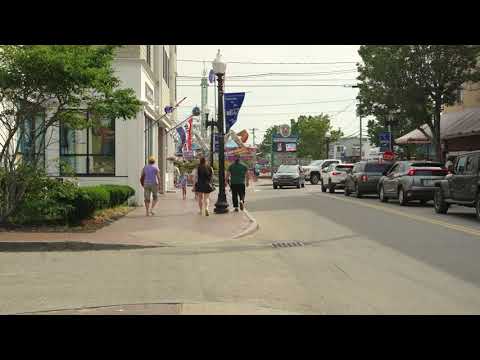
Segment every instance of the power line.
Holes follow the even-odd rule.
[[[325,81],[356,81],[356,79],[350,79],[338,78],[336,79],[250,79],[231,79],[227,82],[236,82],[240,81],[249,82],[281,82],[279,81],[286,82],[284,81],[293,82],[301,82],[299,81],[307,82],[311,81],[312,82],[316,81],[320,82]],[[178,81],[187,82],[198,82],[198,80],[194,79],[178,79]]]
[[[245,61],[227,61],[226,64],[244,64],[267,65],[321,65],[344,64],[355,64],[358,62],[350,61],[346,61],[324,62],[265,62]],[[200,63],[209,62],[209,61],[194,59],[177,59],[178,62],[191,62]]]
[[[260,85],[238,84],[233,84],[235,85],[230,85],[224,86],[229,88],[236,87],[248,88],[255,87],[340,87],[347,88],[347,84],[280,84]],[[181,87],[199,87],[199,85],[187,84],[179,84],[176,86]]]
[[[315,101],[308,102],[288,103],[270,104],[252,105],[248,105],[241,108],[265,107],[288,106],[300,105],[319,104],[327,103],[348,102],[355,100],[356,99],[333,99],[335,100]],[[187,106],[180,106],[183,108],[190,108],[194,105],[189,106],[185,105]]]
[[[340,70],[335,70],[324,72],[278,72],[258,73],[252,74],[230,75],[226,79],[239,78],[255,77],[274,76],[301,76],[324,75],[341,74],[357,72],[357,69],[338,69]],[[184,78],[201,79],[203,76],[193,75],[177,75],[177,78]]]

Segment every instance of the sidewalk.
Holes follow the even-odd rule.
[[[199,215],[198,203],[194,200],[194,196],[190,186],[187,190],[187,199],[183,201],[180,191],[160,195],[154,216],[145,216],[145,207],[138,207],[124,217],[105,227],[93,233],[57,233],[13,232],[0,232],[0,243],[60,243],[64,242],[115,245],[164,246],[192,245],[231,239],[246,229],[250,224],[248,217],[242,212],[217,215],[213,211],[217,196],[217,191],[210,195],[210,217]]]

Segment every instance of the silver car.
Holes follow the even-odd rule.
[[[444,178],[448,172],[442,163],[427,161],[398,161],[385,173],[380,180],[378,185],[378,189],[380,201],[385,202],[389,199],[398,199],[401,206],[405,205],[412,200],[418,200],[423,204],[434,198],[435,186],[435,182]]]

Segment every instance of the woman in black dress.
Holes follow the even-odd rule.
[[[213,190],[212,179],[213,181],[213,170],[211,166],[207,166],[206,160],[203,156],[200,160],[200,164],[197,168],[196,181],[196,189],[195,189],[198,194],[198,202],[200,210],[200,215],[203,215],[203,209],[205,209],[205,216],[209,216],[209,209],[208,211],[209,203],[209,195]]]

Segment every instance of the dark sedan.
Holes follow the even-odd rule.
[[[357,197],[361,197],[364,194],[377,194],[378,188],[378,183],[384,172],[385,172],[392,166],[393,162],[381,162],[377,160],[370,161],[363,161],[356,163],[351,171],[347,175],[344,194],[348,196],[353,192]]]
[[[276,189],[278,187],[282,188],[284,186],[294,186],[298,188],[305,187],[305,178],[304,173],[300,166],[296,165],[281,165],[278,170],[273,176],[272,181],[273,179],[273,188]]]

